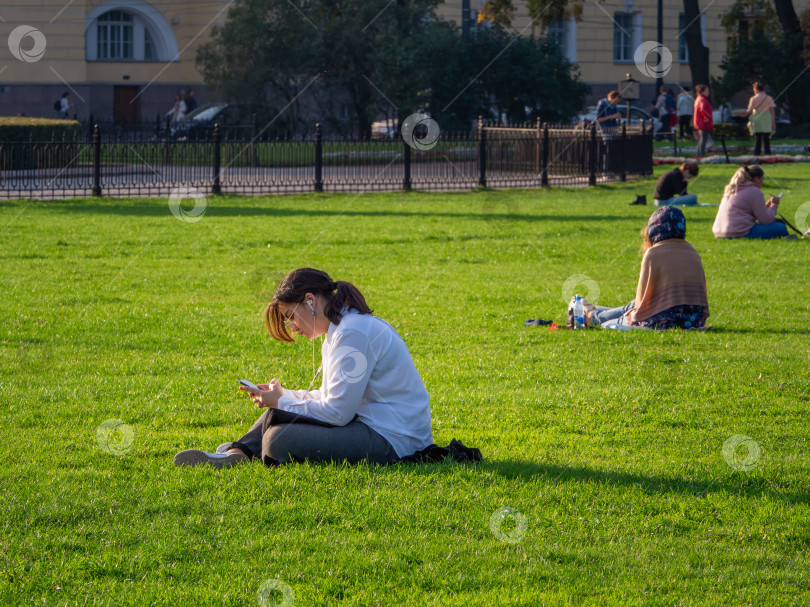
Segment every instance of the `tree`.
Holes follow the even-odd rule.
[[[709,48],[703,44],[700,23],[700,9],[698,0],[684,0],[684,17],[686,26],[682,34],[686,42],[689,56],[689,63],[693,87],[699,84],[706,84],[710,83],[709,64]]]
[[[431,87],[433,92],[431,104],[433,116],[445,130],[466,129],[480,116],[497,119],[504,115],[512,122],[540,119],[547,122],[568,122],[584,104],[589,87],[580,81],[578,69],[564,58],[556,44],[544,38],[534,39],[506,33],[504,30],[481,28],[460,40],[447,59],[445,69]]]
[[[320,119],[337,128],[347,123],[342,117],[344,107],[349,109],[351,131],[362,136],[370,136],[370,126],[381,104],[393,103],[401,111],[409,112],[418,102],[418,93],[432,77],[432,72],[442,67],[434,58],[446,51],[451,39],[449,26],[434,18],[433,11],[440,0],[302,0],[236,0],[225,24],[212,32],[212,41],[198,49],[197,62],[206,82],[219,97],[256,106],[271,105],[289,134],[303,129],[302,99],[319,107]]]
[[[720,64],[724,75],[713,82],[713,87],[720,97],[728,99],[740,90],[749,89],[753,81],[761,81],[769,86],[778,106],[787,104],[793,124],[810,122],[810,76],[807,71],[809,31],[810,15],[807,11],[797,15],[790,0],[774,0],[773,6],[768,0],[737,0],[722,17],[722,22],[732,40],[732,49]]]
[[[584,3],[578,0],[524,0],[530,18],[533,24],[540,26],[541,32],[546,30],[548,26],[561,20],[566,20],[572,17],[577,21],[581,20]],[[514,18],[515,6],[513,0],[485,0],[482,4],[478,14],[478,22],[491,22],[496,28],[505,30],[510,27]]]

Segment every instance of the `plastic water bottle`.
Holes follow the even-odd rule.
[[[566,326],[570,328],[575,328],[574,309],[576,299],[573,295],[567,309]]]
[[[579,329],[585,328],[584,308],[580,294],[576,296],[573,313],[574,317],[574,328]]]

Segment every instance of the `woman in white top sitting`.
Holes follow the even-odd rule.
[[[324,271],[303,267],[289,273],[279,286],[266,311],[266,323],[271,336],[277,340],[291,342],[297,333],[311,340],[326,335],[321,347],[323,378],[321,388],[310,391],[285,389],[276,378],[258,387],[259,391],[244,387],[258,407],[268,409],[245,435],[235,442],[221,446],[217,453],[190,450],[177,453],[175,465],[209,464],[222,468],[259,456],[267,466],[307,460],[388,463],[421,450],[432,444],[429,396],[404,342],[391,325],[373,315],[361,292],[349,282],[332,280]],[[270,417],[276,408],[285,411],[283,423],[277,423]],[[292,423],[289,413],[306,416]]]

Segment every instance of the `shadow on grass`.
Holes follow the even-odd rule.
[[[778,328],[780,329],[758,327],[754,328],[735,328],[718,326],[714,326],[710,332],[714,334],[752,334],[761,335],[765,334],[780,335],[803,335],[810,334],[810,328]]]
[[[760,498],[764,496],[781,499],[793,504],[810,504],[810,493],[776,489],[771,481],[760,476],[753,477],[741,472],[734,472],[717,480],[709,481],[698,479],[689,480],[682,478],[657,475],[646,476],[618,471],[603,471],[580,466],[565,466],[514,460],[486,460],[477,464],[461,464],[471,471],[478,470],[497,474],[511,480],[518,479],[527,481],[536,477],[552,483],[580,482],[597,483],[605,486],[637,488],[649,495],[672,493],[702,498],[710,491],[721,491],[735,496]],[[402,470],[419,474],[432,474],[444,468],[450,469],[460,464],[448,463],[439,464],[403,465]]]
[[[599,222],[604,221],[635,221],[634,217],[585,214],[579,216],[537,215],[494,212],[498,207],[492,210],[483,209],[477,213],[458,213],[444,212],[330,210],[303,208],[248,207],[238,206],[219,206],[214,198],[208,205],[204,217],[235,217],[250,216],[287,217],[304,216],[319,217],[440,217],[461,219],[504,220],[532,222],[545,221]],[[127,216],[164,217],[174,219],[167,205],[110,205],[67,203],[61,201],[53,204],[61,211],[94,214],[101,214]]]

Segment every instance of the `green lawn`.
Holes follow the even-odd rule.
[[[653,207],[626,206],[638,192],[652,199],[653,179],[588,189],[212,198],[199,222],[183,223],[170,212],[166,200],[98,199],[50,202],[0,201],[0,429],[0,483],[0,605],[114,606],[387,605],[807,605],[810,481],[807,241],[715,241],[710,234],[715,208],[687,208],[687,236],[702,255],[708,280],[712,332],[551,331],[522,325],[526,318],[565,318],[564,283],[577,273],[595,280],[600,304],[622,305],[634,297],[639,263],[639,233]],[[310,343],[273,343],[262,326],[261,310],[286,271],[307,264],[358,284],[377,314],[391,322],[405,339],[431,395],[435,442],[445,445],[454,437],[483,450],[483,464],[373,467],[307,464],[269,470],[257,462],[224,471],[174,468],[171,457],[184,447],[209,449],[246,431],[259,413],[236,388],[236,380],[278,377],[286,387],[307,387],[311,377]],[[768,192],[786,191],[782,209],[789,218],[810,198],[810,167],[766,166]],[[717,202],[731,167],[704,167],[689,188],[705,202]],[[723,459],[724,442],[738,434],[752,438],[743,445]],[[125,422],[99,443],[98,428],[110,418]]]

